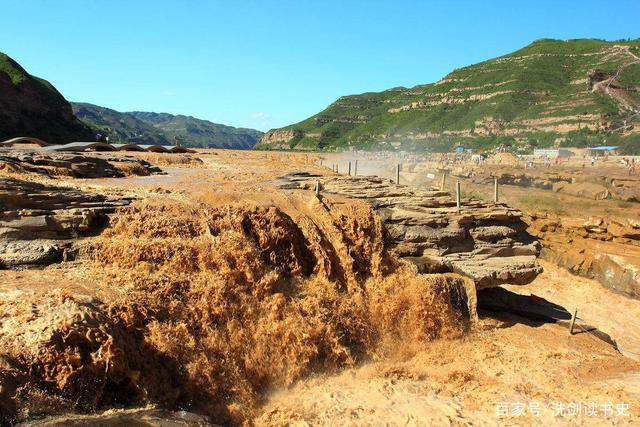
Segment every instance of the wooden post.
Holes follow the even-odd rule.
[[[319,197],[320,195],[320,181],[316,179],[315,192],[316,197]]]
[[[323,159],[320,159],[320,166],[323,166]]]
[[[351,167],[352,165],[350,160],[348,163],[348,175],[351,176]]]
[[[446,182],[446,177],[447,173],[445,170],[442,175],[441,181],[440,190],[443,191],[445,190]]]
[[[400,180],[400,171],[401,165],[399,164],[397,164],[396,169],[396,184],[400,185],[399,184]]]
[[[336,163],[336,165],[335,172],[338,173],[339,173],[339,163]]]
[[[498,188],[498,178],[496,177],[494,177],[494,203],[498,203],[499,199]]]
[[[459,210],[461,207],[461,195],[460,182],[458,179],[456,182],[456,205]]]
[[[358,161],[356,158],[354,166],[354,176],[357,176]]]
[[[569,334],[572,335],[573,335],[573,330],[575,323],[577,315],[577,309],[576,307],[572,316],[569,330]]]

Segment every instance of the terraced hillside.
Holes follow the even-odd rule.
[[[543,39],[511,54],[455,70],[436,83],[416,86],[411,88],[398,87],[381,92],[341,97],[323,111],[299,123],[270,131],[262,138],[259,148],[336,149],[362,148],[367,149],[391,148],[442,151],[458,144],[478,148],[506,144],[529,150],[536,146],[564,145],[579,146],[601,143],[621,144],[627,152],[640,151],[640,40],[611,42],[586,39],[566,41]]]
[[[3,53],[0,53],[0,141],[19,136],[30,136],[39,138],[53,143],[86,140],[93,137],[93,131],[87,126],[74,117],[71,107],[65,98],[47,81],[31,75],[15,61]]]
[[[151,144],[175,144],[177,138],[182,145],[189,147],[247,149],[253,148],[259,140],[263,133],[253,129],[237,128],[182,115],[173,115],[166,113],[140,112],[121,112],[87,103],[72,103],[73,109],[76,116],[102,134],[109,137],[111,142],[121,142]]]

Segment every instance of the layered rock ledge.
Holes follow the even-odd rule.
[[[470,180],[478,184],[492,184],[496,177],[500,185],[511,185],[521,187],[542,189],[593,200],[600,200],[610,198],[630,202],[640,202],[640,178],[636,176],[625,176],[617,175],[611,176],[598,173],[593,173],[579,169],[560,171],[547,170],[543,169],[531,171],[526,171],[515,169],[505,171],[489,167],[457,167],[452,170],[452,175]]]
[[[463,200],[458,210],[453,196],[445,191],[419,191],[376,177],[323,176],[306,173],[296,173],[279,178],[279,187],[283,189],[313,189],[318,181],[323,193],[366,200],[381,217],[386,230],[385,244],[400,257],[412,262],[424,273],[455,272],[473,279],[478,289],[498,286],[502,284],[528,284],[542,271],[536,259],[540,253],[541,246],[535,238],[526,232],[527,225],[522,219],[522,212],[501,203],[489,203],[473,200]]]
[[[540,257],[562,267],[574,274],[596,280],[606,287],[614,291],[636,299],[640,299],[640,220],[631,218],[621,219],[591,217],[587,219],[560,217],[548,213],[528,216],[525,220],[530,224],[529,231],[545,243]]]
[[[71,250],[73,239],[97,233],[106,225],[109,214],[114,212],[116,208],[130,203],[131,199],[112,199],[102,195],[84,192],[73,188],[43,184],[7,177],[0,177],[0,268],[12,268],[24,266],[49,264],[73,256]]]
[[[119,155],[93,153],[89,155],[74,153],[55,153],[26,150],[21,151],[4,149],[0,151],[0,169],[11,173],[32,174],[42,175],[50,177],[69,176],[67,177],[83,178],[122,177],[128,175],[139,175],[143,176],[162,173],[161,169],[142,159],[138,158]]]

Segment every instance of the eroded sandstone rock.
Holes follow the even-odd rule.
[[[608,288],[634,298],[640,298],[640,270],[638,266],[640,258],[640,222],[632,218],[622,219],[615,219],[592,217],[586,220],[578,218],[561,218],[548,214],[531,215],[525,219],[530,225],[529,231],[543,241],[545,247],[541,253],[541,257],[562,267],[577,275],[596,280]]]
[[[81,178],[122,177],[128,174],[141,175],[148,175],[162,173],[159,168],[142,159],[120,155],[100,155],[96,154],[88,155],[74,153],[34,151],[0,150],[0,170],[7,170],[11,172],[40,174],[52,177],[62,176]]]
[[[514,168],[508,171],[500,170],[484,165],[480,166],[459,166],[452,169],[451,174],[457,177],[468,179],[477,184],[493,184],[494,177],[498,179],[498,183],[502,185],[511,185],[528,188],[536,188],[548,190],[588,199],[597,200],[610,198],[630,202],[640,202],[640,179],[636,176],[617,176],[613,177],[588,173],[580,169],[569,171],[561,171],[549,169],[522,170]]]
[[[300,173],[284,176],[280,181],[280,188],[301,188],[312,189],[319,180],[323,192],[366,200],[380,214],[386,229],[386,244],[396,254],[416,264],[421,272],[429,273],[444,272],[456,272],[472,278],[478,288],[497,286],[504,283],[515,284],[525,284],[531,282],[542,270],[535,260],[541,250],[537,240],[526,232],[527,224],[522,221],[522,212],[504,205],[466,199],[459,210],[454,199],[447,191],[417,191],[401,185],[395,185],[391,181],[375,177],[323,176]]]
[[[130,203],[131,199],[111,199],[101,195],[88,193],[72,188],[42,184],[6,177],[0,177],[0,269],[28,265],[42,265],[62,260],[71,246],[70,239],[93,234],[101,229],[107,223],[107,214],[114,212],[117,207]]]
[[[560,182],[553,185],[553,191],[578,197],[594,200],[603,200],[609,197],[609,191],[605,186],[598,184],[587,182],[580,182],[572,183]]]

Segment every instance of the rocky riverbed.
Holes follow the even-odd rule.
[[[546,235],[525,229],[529,219],[509,204],[487,202],[464,196],[459,210],[449,191],[419,190],[375,177],[347,177],[317,166],[317,157],[308,154],[213,151],[185,157],[161,157],[163,174],[83,178],[47,172],[1,169],[4,241],[62,245],[62,255],[39,263],[23,262],[0,268],[0,413],[5,424],[26,421],[43,425],[135,422],[152,424],[161,419],[184,425],[279,425],[298,422],[333,424],[354,418],[370,424],[428,419],[435,423],[496,422],[496,399],[541,403],[544,423],[557,422],[550,408],[567,393],[602,404],[612,397],[636,407],[639,399],[633,385],[640,368],[633,356],[640,353],[640,337],[628,332],[640,311],[640,303],[583,278],[576,281],[556,265],[535,258]],[[474,290],[498,286],[529,301],[545,300],[567,311],[579,306],[579,325],[595,325],[620,344],[618,348],[587,333],[569,335],[563,325],[530,320],[507,312],[476,311]],[[321,186],[320,198],[313,192],[317,180]],[[606,222],[607,233],[616,233],[615,227]],[[102,159],[105,154],[82,154]],[[638,422],[635,411],[627,420]]]

